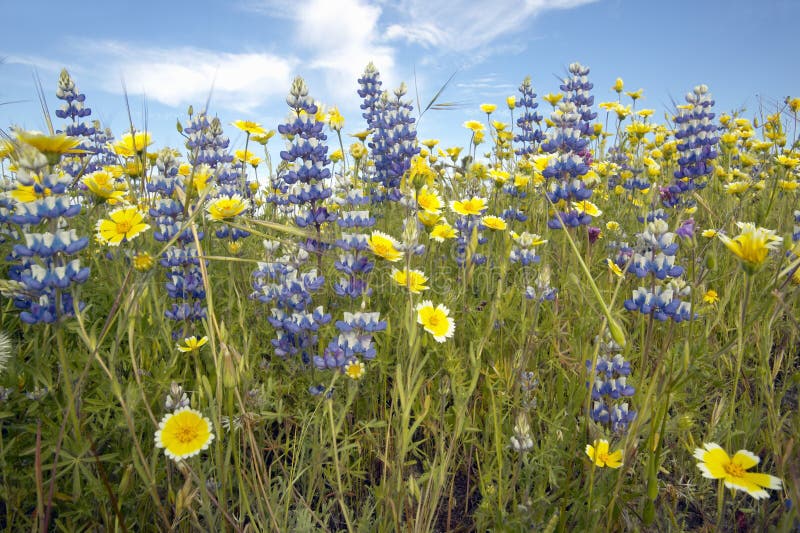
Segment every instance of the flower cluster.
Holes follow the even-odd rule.
[[[645,315],[652,314],[656,320],[665,321],[669,318],[676,322],[681,322],[692,318],[691,305],[686,301],[692,289],[681,277],[684,272],[684,267],[675,264],[675,256],[679,246],[675,241],[676,233],[670,232],[663,211],[658,210],[648,216],[646,230],[637,234],[637,242],[634,249],[622,244],[614,263],[620,270],[626,270],[640,279],[648,278],[652,280],[634,290],[632,298],[625,300],[624,307],[630,311],[638,311]]]
[[[536,96],[529,75],[523,81],[519,88],[520,97],[515,102],[515,106],[520,109],[521,116],[516,121],[517,125],[520,129],[520,133],[514,137],[514,142],[520,143],[520,148],[516,150],[516,154],[520,156],[537,153],[538,144],[543,140],[543,135],[541,127],[542,116],[536,110],[539,104],[535,100]]]
[[[167,269],[167,280],[165,286],[168,294],[175,302],[165,312],[166,317],[178,323],[172,334],[175,339],[186,337],[192,332],[194,322],[205,318],[206,310],[203,305],[206,295],[201,272],[197,249],[191,228],[183,228],[186,218],[196,207],[190,194],[186,193],[186,181],[180,179],[178,159],[169,151],[165,150],[159,153],[156,163],[158,173],[151,176],[147,186],[148,190],[158,196],[150,209],[150,214],[155,223],[154,238],[160,242],[168,242],[175,238],[175,243],[167,249],[161,257],[160,264]],[[184,190],[183,198],[186,204],[178,200],[181,196],[174,194],[177,189]],[[197,228],[197,240],[203,239],[204,233]]]
[[[547,130],[546,137],[541,146],[543,151],[553,155],[548,162],[548,166],[541,172],[544,178],[551,180],[547,192],[549,201],[553,203],[560,212],[560,217],[555,217],[548,221],[548,226],[552,229],[561,229],[564,225],[571,227],[589,224],[592,218],[590,214],[569,207],[572,202],[579,202],[587,200],[591,197],[592,191],[581,178],[590,171],[591,157],[588,147],[589,141],[590,121],[597,115],[590,110],[594,99],[587,92],[593,87],[586,79],[589,69],[574,62],[570,67],[571,77],[560,87],[568,94],[551,115],[553,126]]]
[[[67,191],[72,179],[58,164],[63,154],[73,153],[80,141],[62,134],[51,136],[30,132],[18,131],[14,159],[17,168],[15,186],[12,190],[1,195],[0,212],[5,212],[4,219],[18,227],[12,234],[18,240],[7,260],[12,263],[8,271],[9,278],[18,283],[18,290],[14,290],[14,306],[21,311],[20,320],[29,324],[52,323],[64,316],[73,316],[76,310],[83,309],[83,303],[76,301],[73,295],[74,288],[88,279],[90,268],[81,266],[80,258],[74,257],[88,245],[88,238],[79,236],[76,230],[69,228],[68,221],[81,213],[81,205],[73,202]]]
[[[412,158],[421,151],[416,142],[416,134],[415,119],[410,115],[413,108],[410,102],[403,99],[407,91],[404,83],[391,94],[387,92],[382,93],[380,99],[376,104],[377,116],[374,123],[375,130],[369,144],[375,167],[375,174],[371,180],[380,186],[373,194],[373,201],[391,200],[396,201],[400,199],[399,187],[403,176],[410,167]]]
[[[365,252],[369,248],[368,237],[364,234],[351,232],[370,227],[375,224],[375,220],[365,208],[370,202],[370,198],[357,190],[351,190],[342,198],[337,200],[338,204],[354,207],[356,209],[342,212],[337,221],[342,230],[341,236],[334,244],[342,251],[333,267],[344,275],[333,286],[334,290],[338,296],[347,296],[353,299],[359,298],[363,295],[369,296],[372,292],[367,285],[367,277],[374,267],[374,263]]]
[[[679,106],[675,121],[677,128],[674,135],[678,142],[677,147],[679,154],[678,163],[679,167],[674,173],[674,182],[669,188],[670,195],[665,196],[665,207],[673,207],[679,205],[693,205],[680,197],[683,193],[705,187],[707,178],[713,171],[712,161],[717,157],[716,147],[719,138],[716,134],[719,128],[713,121],[715,115],[712,111],[714,103],[706,85],[698,85],[685,97],[687,104]]]
[[[282,190],[288,192],[287,202],[298,207],[299,212],[295,216],[295,223],[302,228],[313,228],[320,237],[323,226],[336,220],[336,214],[329,212],[323,201],[331,197],[332,192],[326,181],[331,175],[327,153],[326,136],[323,132],[324,123],[316,118],[318,107],[308,95],[308,89],[304,80],[298,76],[293,83],[286,101],[291,110],[287,123],[280,125],[277,130],[287,138],[286,150],[280,152],[280,157],[286,164],[286,171],[279,177],[282,184]],[[320,257],[325,246],[320,239],[307,241],[306,248]]]
[[[314,356],[313,360],[316,367],[322,369],[342,369],[365,360],[373,360],[377,354],[372,337],[375,332],[384,331],[387,326],[386,321],[381,321],[379,312],[359,312],[353,313],[345,312],[343,320],[336,321],[336,327],[340,332],[338,336],[331,340],[329,344],[325,349],[322,357]]]
[[[304,273],[299,268],[308,261],[309,255],[307,250],[299,248],[291,255],[287,254],[270,262],[260,263],[253,273],[253,293],[249,296],[264,303],[272,303],[271,315],[268,319],[271,325],[275,328],[276,336],[271,342],[277,356],[284,358],[300,354],[304,364],[310,364],[312,355],[316,351],[319,328],[331,321],[331,315],[325,313],[321,306],[312,309],[312,294],[320,290],[326,279],[318,274],[316,268]],[[268,241],[268,251],[270,255],[278,248]]]
[[[609,428],[612,432],[621,434],[626,432],[629,424],[635,419],[636,411],[630,410],[627,399],[633,396],[635,389],[627,381],[631,373],[630,363],[621,354],[621,348],[607,334],[606,339],[595,339],[599,343],[597,363],[593,368],[592,361],[587,360],[586,365],[590,380],[592,402],[591,416],[593,420]]]
[[[59,77],[56,95],[58,99],[64,101],[61,107],[54,112],[58,118],[69,120],[65,128],[64,133],[69,136],[81,140],[78,146],[84,153],[63,158],[60,164],[62,170],[74,178],[86,173],[97,170],[97,164],[91,156],[99,151],[99,145],[92,141],[101,140],[94,138],[97,133],[95,126],[80,119],[90,116],[92,110],[84,105],[85,95],[79,92],[74,81],[66,69],[62,69]]]

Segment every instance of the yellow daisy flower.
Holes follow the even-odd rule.
[[[198,411],[188,407],[184,407],[172,413],[167,414],[160,422],[155,435],[155,447],[164,449],[167,456],[177,462],[181,460],[198,454],[207,448],[214,439],[211,422]]]
[[[475,216],[480,215],[487,209],[487,200],[479,197],[472,197],[472,198],[459,201],[451,201],[450,206],[451,210],[458,214],[466,216],[472,215]]]
[[[151,227],[144,223],[144,215],[135,207],[122,207],[109,213],[109,219],[99,219],[96,225],[97,235],[97,240],[102,243],[112,246],[117,246],[124,241],[128,242]]]
[[[746,492],[755,499],[765,499],[770,496],[765,489],[778,490],[782,489],[782,481],[773,475],[750,472],[746,471],[760,463],[760,458],[748,450],[738,450],[732,458],[716,443],[705,443],[703,448],[697,448],[694,453],[694,457],[699,461],[697,465],[704,477],[712,479],[723,479],[726,487]]]
[[[741,233],[732,239],[722,234],[717,235],[727,248],[739,258],[747,272],[752,273],[762,266],[767,257],[770,250],[777,249],[783,241],[782,237],[776,235],[775,231],[756,226],[752,223],[737,222],[737,226],[741,229]]]
[[[497,105],[485,103],[480,105],[480,110],[485,113],[487,114],[491,114],[493,112],[497,109]]]
[[[225,220],[233,218],[244,212],[249,206],[249,202],[245,200],[238,194],[230,196],[222,196],[213,200],[207,207],[207,211],[211,219],[217,221]]]
[[[48,135],[35,131],[21,131],[17,130],[15,135],[19,141],[28,145],[34,148],[43,154],[51,164],[55,163],[62,154],[79,153],[84,153],[84,150],[76,148],[80,144],[80,140],[62,133],[54,135]]]
[[[373,231],[368,241],[368,244],[373,253],[389,261],[395,262],[402,258],[402,253],[399,249],[400,247],[399,243],[392,237],[380,231]]]
[[[92,194],[102,201],[109,200],[113,203],[122,200],[125,194],[124,190],[118,190],[116,182],[113,176],[104,170],[99,170],[85,176],[82,180],[83,183]]]
[[[485,227],[490,229],[497,230],[503,230],[507,229],[507,224],[505,220],[501,218],[496,216],[489,215],[482,217],[481,222]]]
[[[196,351],[198,350],[208,342],[208,337],[204,336],[199,339],[195,336],[191,336],[184,339],[184,344],[178,344],[177,349],[181,352],[186,353]]]
[[[508,96],[506,99],[506,103],[509,109],[511,110],[515,109],[516,105],[516,98],[513,94],[512,96]]]
[[[125,157],[132,157],[135,155],[144,151],[146,147],[152,144],[152,138],[149,132],[135,132],[134,134],[128,133],[124,134],[120,140],[113,144],[112,148],[116,154]]]
[[[585,450],[585,452],[596,466],[603,467],[618,468],[622,466],[622,450],[617,450],[613,452],[609,452],[609,442],[604,439],[594,440],[593,445],[587,444]]]
[[[457,237],[457,230],[448,223],[444,222],[436,225],[431,231],[429,237],[439,242],[444,242],[445,239],[453,239]]]
[[[439,214],[443,206],[443,202],[436,192],[428,189],[427,184],[419,190],[416,195],[417,202],[420,208],[425,212],[431,214]]]
[[[718,235],[718,231],[714,229],[707,229],[702,231],[701,235],[706,238],[713,238],[717,236]]]
[[[436,341],[442,343],[448,338],[453,336],[455,328],[454,320],[449,315],[450,311],[446,306],[440,304],[434,307],[433,303],[429,300],[425,300],[416,306],[417,316],[417,322],[422,325],[426,332],[431,333]]]
[[[578,202],[572,201],[572,208],[582,213],[587,214],[592,217],[596,217],[601,216],[603,212],[594,204],[586,199],[582,201]]]
[[[429,288],[426,284],[429,278],[420,270],[410,270],[406,269],[402,270],[393,269],[391,277],[393,281],[401,287],[406,288],[412,293],[417,294]]]

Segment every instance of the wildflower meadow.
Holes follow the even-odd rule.
[[[347,117],[298,76],[286,89],[286,117],[277,124],[259,123],[259,117],[219,117],[210,103],[197,102],[177,122],[183,146],[165,146],[133,113],[125,131],[107,129],[69,71],[42,84],[60,103],[51,113],[42,101],[49,132],[3,125],[0,152],[0,529],[18,531],[800,531],[800,203],[800,97],[735,112],[716,108],[711,86],[692,86],[667,114],[650,109],[619,78],[612,87],[594,87],[589,67],[572,62],[560,81],[527,77],[504,100],[484,103],[464,125],[458,147],[425,137],[423,117],[451,118],[437,96],[427,103],[381,81],[380,65],[369,63],[351,87],[361,100],[361,117]]]

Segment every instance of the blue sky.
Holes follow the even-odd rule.
[[[0,106],[0,126],[20,125],[29,129],[45,129],[33,79],[35,70],[43,84],[51,111],[59,105],[54,95],[59,70],[67,67],[97,118],[119,135],[129,127],[122,87],[127,87],[134,124],[141,129],[146,121],[158,145],[181,146],[174,122],[185,117],[187,105],[202,109],[211,91],[210,111],[226,124],[244,117],[274,129],[287,112],[284,97],[295,74],[306,78],[314,98],[328,105],[338,105],[347,119],[345,132],[363,130],[356,80],[369,60],[376,62],[387,90],[406,80],[413,98],[415,82],[423,106],[452,73],[457,73],[441,99],[462,104],[454,111],[428,112],[420,122],[421,138],[439,137],[446,145],[465,144],[469,137],[460,125],[469,118],[484,118],[477,107],[486,101],[502,105],[529,74],[539,95],[558,91],[558,80],[573,60],[590,66],[596,103],[617,97],[609,88],[617,76],[624,78],[626,90],[645,89],[640,107],[656,108],[658,118],[696,84],[708,84],[721,112],[746,107],[746,116],[755,116],[763,105],[769,111],[787,95],[800,96],[800,74],[794,62],[800,1],[725,1],[545,0],[473,2],[460,0],[276,0],[94,2],[77,2],[6,2],[3,8],[5,26],[0,36],[0,102],[20,101]],[[229,137],[241,146],[244,138],[228,126]]]

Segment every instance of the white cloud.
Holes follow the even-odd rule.
[[[391,26],[386,38],[394,40],[401,39],[427,47],[435,47],[451,52],[465,52],[481,48],[509,34],[520,30],[525,27],[529,20],[548,10],[567,9],[590,3],[597,0],[527,0],[523,3],[516,0],[494,0],[490,3],[461,0],[400,0],[392,5],[400,22]]]
[[[230,53],[190,47],[169,48],[143,47],[116,41],[106,41],[99,43],[83,43],[79,46],[86,52],[93,52],[92,61],[102,65],[102,78],[92,80],[109,93],[120,94],[123,90],[123,82],[129,94],[144,94],[150,99],[171,106],[204,104],[210,93],[213,107],[225,107],[241,112],[251,112],[275,96],[284,94],[290,85],[296,60],[262,52]]]
[[[394,73],[396,50],[382,42],[379,24],[382,13],[381,7],[369,4],[366,0],[308,0],[293,2],[282,0],[263,0],[256,4],[249,0],[245,8],[273,16],[286,18],[294,22],[294,39],[297,46],[307,52],[307,60],[301,63],[298,68],[306,67],[319,74],[324,87],[314,88],[313,79],[309,79],[312,95],[323,94],[331,100],[326,103],[352,108],[357,107],[356,81],[371,60],[378,67],[385,87],[391,87],[395,78]],[[255,9],[252,5],[261,5]]]

